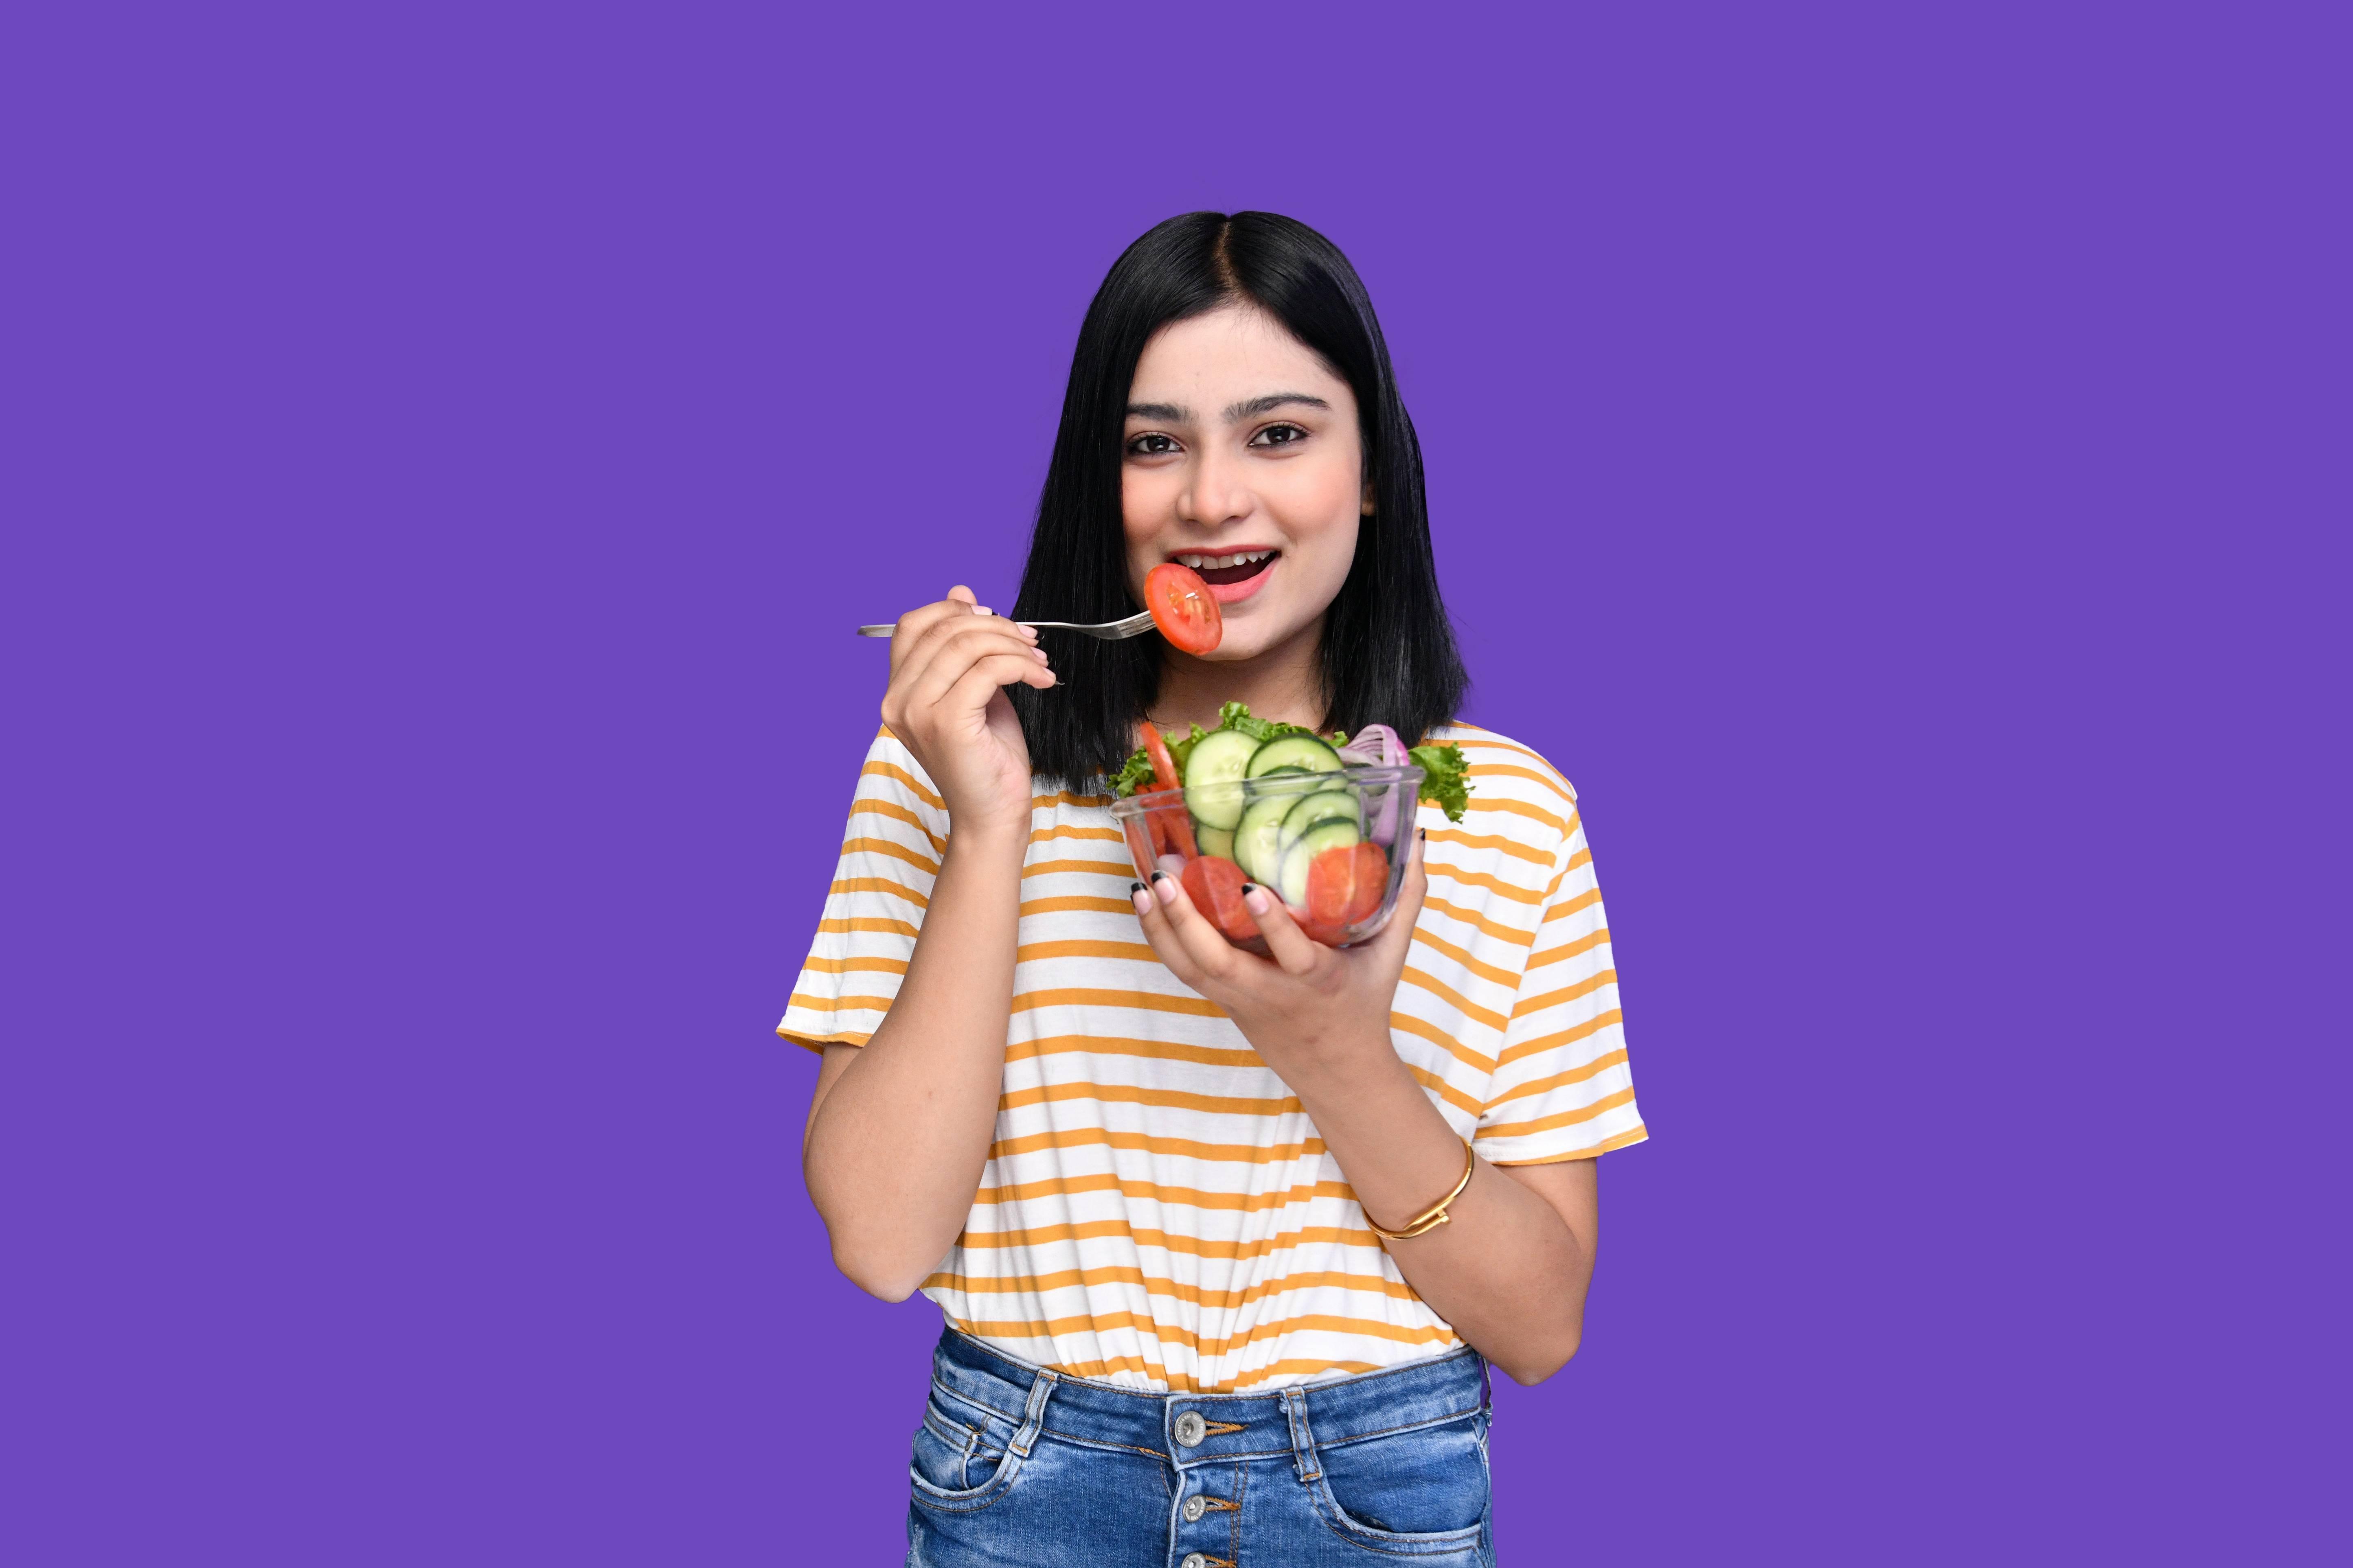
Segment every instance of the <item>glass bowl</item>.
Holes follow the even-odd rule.
[[[1343,947],[1368,939],[1387,924],[1397,900],[1424,770],[1411,766],[1354,765],[1325,772],[1280,771],[1254,778],[1113,799],[1109,811],[1121,827],[1139,879],[1159,869],[1180,878],[1195,906],[1237,945],[1264,954],[1266,946],[1240,894],[1245,880],[1266,888],[1282,900],[1305,933],[1329,946]]]

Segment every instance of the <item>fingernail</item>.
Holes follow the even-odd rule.
[[[1154,880],[1155,891],[1164,904],[1173,904],[1176,896],[1177,889],[1176,881],[1163,873],[1155,875]]]
[[[1037,638],[1038,633],[1035,627],[1023,623],[1016,623],[1023,635],[1034,642]]]
[[[1273,900],[1265,889],[1251,884],[1244,884],[1243,898],[1244,905],[1255,915],[1270,914]]]
[[[1138,890],[1132,895],[1132,901],[1139,916],[1148,913],[1151,906],[1151,896],[1141,889],[1141,884],[1137,884]]]
[[[976,605],[974,611],[975,615],[988,616],[994,614],[989,607],[983,605]]]
[[[1427,828],[1419,828],[1417,835],[1419,839],[1426,841],[1427,834]]]
[[[1144,892],[1144,883],[1140,881],[1131,881],[1131,896]]]
[[[1156,884],[1158,882],[1166,879],[1166,873],[1156,869],[1149,875],[1149,880]]]
[[[1050,663],[1049,655],[1040,647],[1033,647],[1032,652],[1037,660],[1042,664]]]

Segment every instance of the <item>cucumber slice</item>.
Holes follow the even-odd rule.
[[[1302,735],[1280,737],[1256,748],[1248,763],[1247,777],[1261,777],[1281,768],[1294,767],[1316,773],[1338,772],[1344,764],[1336,751],[1317,737]]]
[[[1287,815],[1299,803],[1296,797],[1286,793],[1254,800],[1244,812],[1234,836],[1235,859],[1253,880],[1265,884],[1272,880],[1280,868],[1283,842],[1281,832]]]
[[[1240,783],[1259,746],[1248,735],[1237,731],[1219,730],[1205,735],[1193,745],[1184,768],[1185,800],[1192,816],[1207,827],[1233,831],[1242,816],[1244,800]]]
[[[1363,838],[1356,824],[1345,821],[1328,821],[1314,826],[1299,837],[1282,854],[1277,888],[1287,904],[1303,909],[1306,904],[1309,867],[1316,855],[1334,847],[1353,847]]]
[[[1308,796],[1292,805],[1282,823],[1281,842],[1285,848],[1314,826],[1326,821],[1345,821],[1361,831],[1363,825],[1361,806],[1356,795],[1347,791],[1324,791]]]
[[[1202,855],[1234,859],[1236,837],[1234,832],[1197,824],[1197,842]]]

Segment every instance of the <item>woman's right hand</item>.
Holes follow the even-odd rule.
[[[1028,827],[1032,778],[1025,737],[1003,687],[1016,683],[1049,689],[1056,680],[1030,629],[980,609],[971,590],[959,584],[944,600],[909,612],[898,619],[891,643],[892,675],[881,707],[883,721],[913,755],[940,791],[954,826]]]

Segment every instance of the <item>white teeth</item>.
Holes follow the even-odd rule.
[[[1215,569],[1248,564],[1271,557],[1275,552],[1270,550],[1241,552],[1227,555],[1180,554],[1176,558],[1178,563],[1192,570]]]

